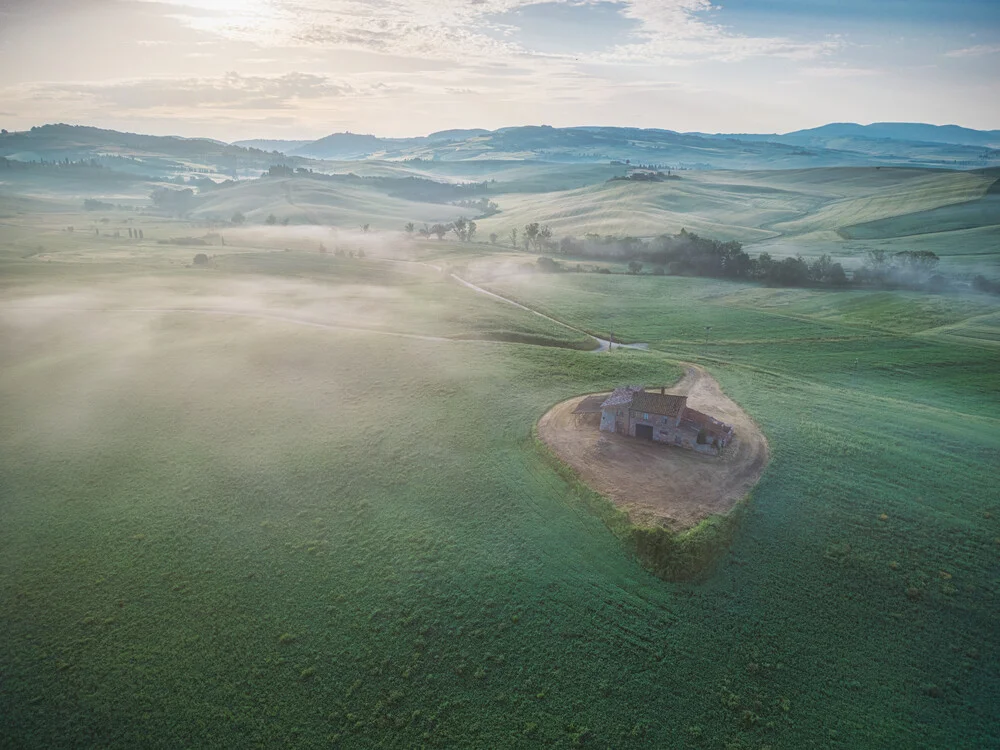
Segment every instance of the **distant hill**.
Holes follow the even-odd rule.
[[[392,142],[372,135],[363,135],[348,133],[335,133],[300,147],[292,151],[290,155],[303,156],[322,159],[341,159],[364,158],[385,150],[385,144]]]
[[[170,176],[180,174],[217,174],[227,176],[257,176],[275,162],[274,156],[262,150],[233,145],[209,139],[143,135],[83,126],[50,124],[23,131],[0,134],[0,155],[19,161],[70,161],[91,160],[119,171],[150,176]]]
[[[298,148],[309,145],[313,141],[305,140],[278,140],[255,139],[232,142],[234,146],[251,149],[256,149],[268,152],[276,152],[288,154]]]
[[[420,159],[429,161],[530,160],[584,163],[626,161],[683,169],[805,168],[810,167],[882,165],[898,166],[983,167],[1000,162],[1000,152],[983,155],[997,138],[990,132],[962,128],[902,123],[865,126],[840,123],[786,134],[722,134],[682,133],[671,130],[591,126],[560,128],[545,126],[516,126],[491,131],[479,129],[449,130],[415,138],[381,138],[368,134],[336,133],[313,142],[243,141],[239,144],[275,149],[292,156],[329,160],[377,159],[395,161]]]
[[[321,171],[342,170],[346,162],[406,163],[419,173],[429,163],[520,162],[552,162],[568,164],[620,164],[679,170],[734,169],[791,169],[866,166],[912,166],[960,169],[1000,166],[1000,150],[988,144],[1000,143],[1000,132],[907,123],[869,125],[837,124],[785,134],[718,134],[684,133],[664,129],[588,126],[581,127],[519,126],[490,131],[479,129],[447,130],[415,138],[381,138],[370,134],[336,133],[314,141],[278,140],[246,140],[233,145],[205,139],[152,136],[68,125],[46,125],[27,131],[0,135],[0,156],[22,161],[97,159],[107,166],[137,175],[166,176],[201,174],[240,177],[256,176],[275,163]]]
[[[864,125],[852,123],[834,123],[815,128],[791,132],[781,136],[782,142],[807,142],[819,139],[850,137],[932,143],[939,143],[996,148],[1000,148],[1000,130],[980,131],[953,125],[942,126],[919,123],[887,123]]]

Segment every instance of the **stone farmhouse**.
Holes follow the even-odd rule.
[[[659,393],[646,392],[643,386],[625,386],[616,389],[601,405],[600,430],[682,447],[710,455],[718,455],[733,437],[733,427],[710,416],[687,406],[687,397],[667,394],[662,387]]]

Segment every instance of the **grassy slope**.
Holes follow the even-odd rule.
[[[826,252],[853,265],[874,245],[870,242],[846,242],[837,232],[850,225],[873,221],[895,225],[926,210],[931,220],[940,212],[975,212],[973,201],[981,197],[994,177],[979,173],[918,169],[833,168],[809,170],[683,173],[681,180],[662,183],[601,183],[571,190],[552,189],[543,202],[534,194],[505,193],[495,196],[502,213],[479,222],[482,236],[494,231],[505,238],[511,229],[533,221],[550,225],[557,237],[588,233],[648,236],[685,228],[708,236],[751,243],[751,251],[766,251],[780,257],[797,253],[814,256]],[[954,255],[951,266],[970,269],[982,258],[966,259],[965,254],[977,254],[974,246],[967,250],[963,237],[920,237],[892,250],[910,249],[911,243],[921,243],[943,255]],[[853,240],[860,239],[860,227],[847,230]],[[935,229],[925,221],[911,231]],[[972,218],[981,224],[983,220],[978,214]]]
[[[979,200],[996,175],[993,171],[962,172],[908,168],[838,168],[774,171],[683,172],[681,180],[664,183],[639,184],[605,181],[623,169],[617,166],[485,161],[475,162],[332,162],[334,171],[354,171],[362,175],[411,176],[461,182],[490,180],[487,196],[499,203],[501,213],[478,221],[480,239],[495,231],[506,242],[510,229],[534,221],[552,226],[556,237],[588,233],[650,235],[689,229],[715,238],[742,240],[752,253],[767,251],[776,257],[829,254],[850,268],[860,264],[868,250],[930,250],[943,258],[943,267],[952,273],[997,275],[996,200]],[[246,183],[208,195],[196,218],[225,222],[238,210],[260,224],[271,214],[296,224],[351,227],[369,224],[378,229],[397,230],[409,221],[433,224],[473,213],[471,209],[392,198],[372,188],[299,178]],[[0,215],[58,209],[57,196],[77,210],[84,196],[144,206],[151,185],[108,173],[102,181],[68,172],[42,175],[25,173],[0,188]],[[46,202],[29,205],[21,195],[31,195]]]
[[[903,176],[897,183],[873,190],[875,183],[863,180],[842,198],[802,218],[775,224],[774,228],[785,233],[802,233],[821,230],[833,230],[851,225],[931,209],[981,198],[993,180],[977,173],[922,170],[887,170]],[[837,183],[835,190],[847,187],[844,183]],[[871,168],[870,173],[881,172]]]
[[[548,195],[543,202],[535,195],[500,194],[496,199],[503,212],[480,222],[480,232],[506,235],[512,226],[520,227],[531,221],[550,225],[556,236],[570,235],[581,236],[586,233],[645,236],[678,231],[683,228],[720,239],[764,239],[774,234],[758,228],[760,224],[797,214],[796,195],[761,191],[750,195],[746,188],[711,185],[702,179],[684,176],[681,180],[653,183],[610,182]]]
[[[863,223],[842,229],[841,233],[849,239],[881,239],[922,235],[933,233],[958,231],[973,228],[990,227],[995,228],[1000,227],[1000,195],[990,195],[978,199]]]
[[[446,223],[469,211],[452,205],[424,203],[391,197],[369,187],[338,184],[305,178],[260,180],[209,193],[193,215],[202,218],[228,219],[236,211],[242,211],[251,222],[262,223],[270,213],[281,219],[287,217],[295,224],[303,223],[349,227],[369,223],[378,228],[400,228],[408,221],[433,223],[440,222]]]

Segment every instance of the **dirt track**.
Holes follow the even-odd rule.
[[[717,382],[701,368],[688,364],[685,376],[667,392],[688,396],[689,405],[734,425],[734,438],[720,457],[705,456],[683,449],[598,431],[600,414],[573,412],[588,396],[580,396],[558,404],[542,417],[538,425],[539,437],[590,486],[627,511],[634,523],[663,525],[675,529],[688,528],[709,515],[726,512],[756,484],[769,460],[768,444],[764,435],[745,412],[722,392]]]

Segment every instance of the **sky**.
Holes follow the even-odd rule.
[[[833,122],[913,121],[1000,130],[1000,2],[994,0],[619,0],[0,0],[0,127],[15,131],[50,122],[92,125],[136,132],[234,140],[256,138],[307,140],[342,131],[401,137],[454,128],[494,128],[517,125],[615,125],[704,132],[755,133],[786,132]]]

